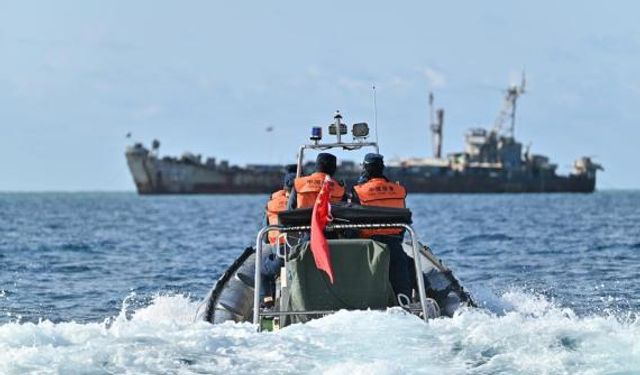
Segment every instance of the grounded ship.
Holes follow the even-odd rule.
[[[548,157],[530,153],[528,146],[523,153],[523,145],[514,138],[516,101],[524,91],[524,78],[520,86],[511,86],[506,91],[503,107],[492,129],[477,128],[471,129],[465,134],[465,151],[442,156],[442,145],[444,110],[433,110],[433,95],[430,96],[431,129],[433,140],[433,157],[398,160],[388,163],[384,173],[392,180],[400,181],[410,193],[481,193],[570,192],[589,193],[595,190],[596,172],[603,168],[588,157],[581,157],[574,162],[573,171],[567,175],[557,175],[557,164],[551,163]],[[179,158],[159,156],[159,142],[154,140],[150,150],[139,142],[127,148],[125,156],[139,194],[268,194],[280,188],[286,166],[278,165],[262,165],[232,166],[226,161],[217,162],[215,158],[208,158],[203,163],[201,155],[185,153]],[[360,170],[356,163],[344,160],[339,167],[338,177],[350,184],[357,180]],[[338,112],[335,119],[338,124],[342,118]],[[342,124],[345,129],[340,128],[346,135],[346,126]]]

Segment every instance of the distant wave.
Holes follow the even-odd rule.
[[[621,242],[614,241],[605,244],[601,244],[594,247],[595,250],[605,250],[619,248],[640,249],[640,242]]]
[[[466,236],[462,238],[459,242],[464,243],[470,243],[482,241],[511,241],[515,238],[505,234],[497,233],[495,234],[483,234]]]
[[[69,273],[78,273],[87,272],[91,270],[91,267],[83,265],[64,265],[66,266],[61,266],[53,267],[53,271],[66,274]]]
[[[70,242],[68,243],[64,243],[61,247],[61,249],[69,251],[83,251],[81,252],[89,251],[93,248],[90,244],[82,242]]]

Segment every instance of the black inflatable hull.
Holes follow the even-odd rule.
[[[240,322],[245,321],[250,321],[253,313],[253,308],[255,260],[255,249],[251,248],[246,248],[243,252],[217,281],[207,297],[203,318],[204,320],[215,324],[230,321]]]

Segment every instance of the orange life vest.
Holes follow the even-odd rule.
[[[320,172],[316,172],[308,176],[295,178],[294,184],[297,195],[297,208],[304,208],[313,207],[316,199],[322,187],[326,174]],[[331,194],[331,202],[333,203],[341,201],[345,193],[344,187],[334,180],[335,184]]]
[[[373,178],[362,184],[354,186],[354,190],[358,197],[362,206],[372,206],[396,208],[405,208],[406,189],[398,183],[391,182],[383,178]],[[374,235],[396,235],[402,233],[402,229],[367,229],[360,232],[363,237],[370,237]]]
[[[273,193],[267,205],[266,213],[269,225],[279,225],[278,217],[278,213],[279,213],[287,209],[289,194],[286,190],[282,189]],[[271,244],[274,245],[279,235],[279,231],[272,230],[274,231],[269,231],[268,237]],[[282,245],[285,241],[284,238],[280,238],[280,242]]]

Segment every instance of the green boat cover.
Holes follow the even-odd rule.
[[[387,307],[395,304],[395,297],[389,281],[389,251],[384,244],[368,239],[341,239],[337,240],[328,240],[334,274],[334,284],[331,283],[326,273],[317,269],[308,241],[293,249],[288,268],[290,272],[290,311],[328,310],[333,311],[341,309],[378,309]],[[305,317],[299,315],[297,321],[307,321]]]

